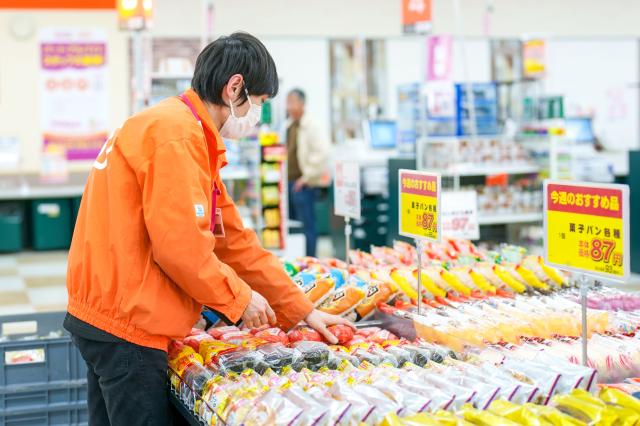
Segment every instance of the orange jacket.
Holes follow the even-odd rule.
[[[100,329],[133,343],[166,351],[170,339],[185,336],[198,318],[203,305],[210,307],[234,322],[238,321],[250,299],[252,289],[263,295],[273,307],[281,327],[290,328],[304,318],[312,309],[312,305],[286,274],[276,257],[261,247],[254,232],[243,227],[241,219],[220,178],[218,170],[226,164],[224,145],[204,105],[194,91],[185,92],[202,121],[200,125],[186,104],[177,98],[171,98],[128,119],[104,146],[88,178],[80,208],[69,255],[67,282],[69,296],[68,309],[70,314]],[[216,203],[222,211],[225,236],[216,238],[210,230],[212,215],[212,190],[215,182],[220,190]]]

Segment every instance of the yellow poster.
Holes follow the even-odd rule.
[[[615,185],[549,182],[545,182],[545,253],[547,262],[561,268],[614,279],[625,280],[629,273],[630,264],[628,218],[628,187],[624,185]]]
[[[404,236],[414,238],[426,239],[434,241],[439,241],[441,237],[440,227],[440,175],[406,170],[399,170],[399,233]]]

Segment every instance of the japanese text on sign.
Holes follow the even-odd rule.
[[[476,240],[480,238],[480,233],[477,215],[477,193],[474,191],[444,191],[441,196],[441,208],[442,232],[443,236],[450,238],[461,238],[465,239]]]
[[[416,238],[424,238],[436,241],[440,239],[440,208],[439,204],[440,192],[439,175],[412,171],[399,170],[399,230],[401,235]]]
[[[361,213],[360,182],[360,174],[359,165],[355,163],[338,161],[336,164],[334,184],[334,204],[335,214],[347,218],[356,219],[360,219]]]
[[[545,184],[545,253],[548,262],[557,266],[592,274],[617,279],[625,279],[629,271],[628,230],[628,187],[620,185],[572,184],[549,182]]]

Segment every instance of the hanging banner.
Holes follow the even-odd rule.
[[[356,220],[360,219],[361,215],[360,178],[360,169],[358,163],[337,161],[335,170],[334,191],[334,211],[336,215]]]
[[[440,35],[438,36],[431,36],[427,38],[427,81],[439,81],[443,80],[448,81],[453,81],[453,69],[452,65],[453,51],[453,38],[449,35]]]
[[[523,51],[522,55],[523,59],[523,73],[524,77],[537,78],[544,76],[545,72],[545,41],[540,39],[524,40],[522,46]]]
[[[440,216],[441,212],[440,195],[440,175],[410,170],[399,170],[399,233],[403,236],[434,241],[441,241],[441,221]]]
[[[65,28],[46,28],[40,32],[41,52],[41,122],[43,132],[44,151],[51,145],[64,149],[68,160],[92,160],[96,157],[108,136],[108,95],[106,62],[107,58],[107,40],[106,31],[99,29]]]
[[[629,190],[628,185],[584,183],[545,180],[544,185],[544,250],[546,262],[560,268],[595,276],[624,281],[628,278],[630,270],[629,231]]]
[[[442,232],[443,236],[449,238],[454,238],[476,240],[480,239],[480,232],[477,214],[478,207],[476,191],[447,191],[442,193],[441,198],[441,210]]]
[[[432,28],[432,0],[402,0],[402,20],[403,32],[411,34],[421,33],[424,34],[430,32]]]

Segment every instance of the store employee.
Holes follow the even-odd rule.
[[[277,258],[262,248],[253,231],[244,228],[240,217],[221,180],[219,170],[226,165],[223,138],[241,138],[253,131],[260,118],[262,102],[278,92],[278,77],[273,59],[260,41],[247,33],[235,33],[212,42],[197,58],[191,89],[179,97],[168,99],[128,119],[103,147],[89,176],[81,205],[70,251],[67,279],[69,298],[68,313],[65,323],[88,366],[90,425],[159,425],[168,423],[167,348],[171,339],[184,337],[197,320],[203,305],[216,311],[232,322],[242,321],[251,328],[270,323],[287,329],[303,320],[335,343],[335,338],[327,330],[327,326],[347,321],[316,310],[285,273]]]

